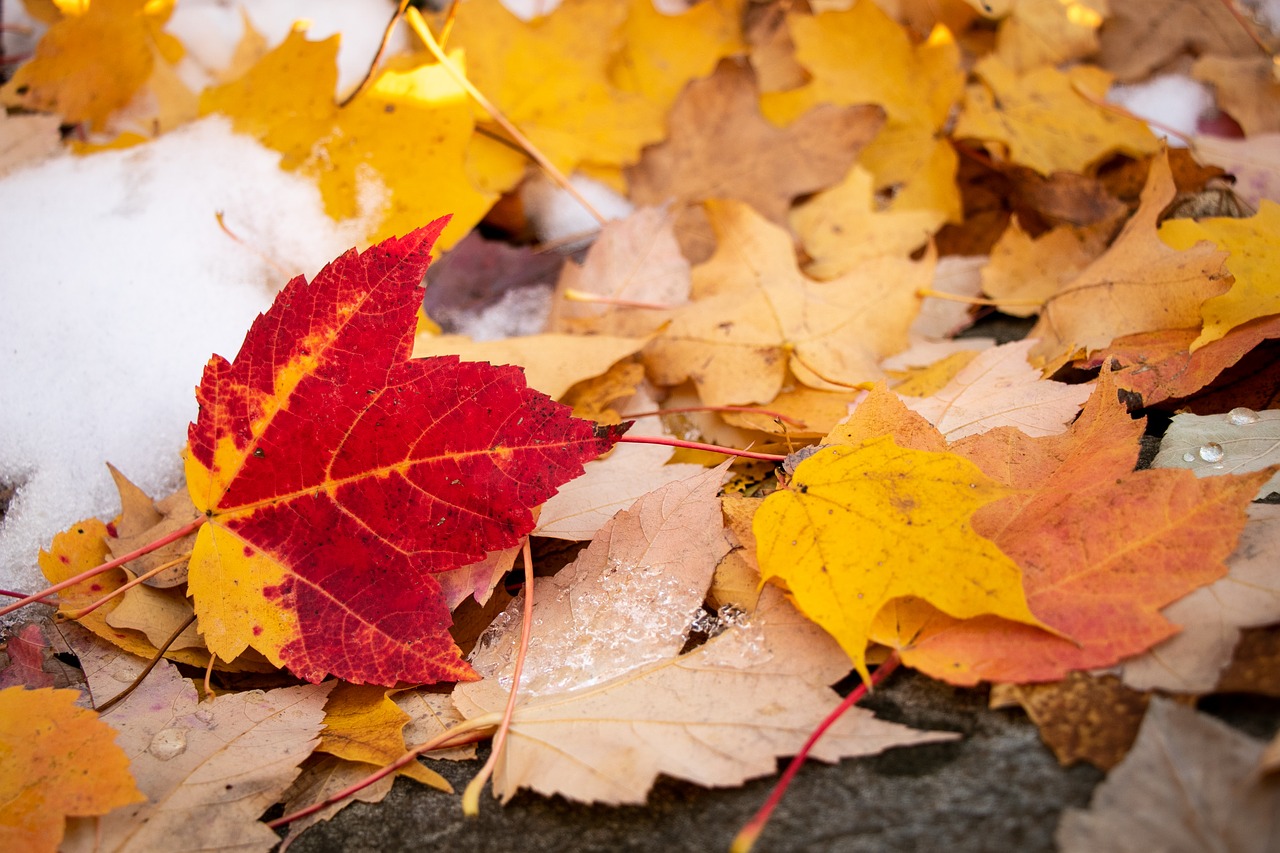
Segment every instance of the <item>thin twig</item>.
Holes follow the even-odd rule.
[[[416,8],[410,6],[405,15],[406,21],[441,65],[454,79],[524,150],[559,186],[567,192],[591,215],[602,225],[606,223],[606,219],[570,182],[564,175],[509,119],[476,88],[445,54]]]
[[[400,0],[399,6],[385,28],[378,48],[370,63],[369,67],[361,81],[354,90],[338,103],[339,109],[344,108],[366,89],[372,80],[374,73],[386,50],[395,27],[411,0]]]
[[[96,708],[99,715],[105,714],[116,705],[125,699],[137,688],[163,657],[170,647],[186,629],[196,621],[196,615],[194,611],[186,621],[176,629],[159,649],[148,664],[125,689]]]
[[[162,564],[134,578],[86,607],[75,610],[60,612],[59,616],[66,620],[78,620],[104,605],[112,599],[124,594],[129,590],[166,570],[190,559],[192,553],[188,553],[175,559]]]
[[[752,459],[781,462],[786,460],[786,455],[770,454],[725,447],[716,445],[657,436],[636,436],[624,435],[617,441],[629,443],[663,445],[672,447],[704,451]]]

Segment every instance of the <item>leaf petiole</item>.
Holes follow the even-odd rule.
[[[781,462],[787,460],[785,455],[762,453],[679,439],[654,436],[634,436],[624,435],[618,439],[619,442],[660,445],[693,450],[698,450],[751,459]]]
[[[120,566],[182,538],[200,528],[207,520],[206,516],[201,515],[185,525],[156,540],[122,556],[85,571],[75,576],[24,598],[0,610],[0,617],[50,595],[82,582]]]
[[[825,732],[850,708],[865,697],[873,686],[882,683],[900,664],[900,659],[896,651],[888,656],[872,675],[870,683],[862,683],[820,722],[787,767],[769,797],[754,816],[740,831],[730,846],[731,853],[748,853],[767,824],[773,811],[780,802],[791,782],[803,764],[812,748]]]

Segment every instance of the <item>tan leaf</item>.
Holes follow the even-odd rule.
[[[818,106],[784,130],[773,125],[761,115],[753,72],[741,64],[724,60],[711,77],[689,84],[668,116],[669,136],[665,142],[646,149],[639,163],[626,171],[632,200],[639,205],[657,205],[673,199],[682,206],[710,199],[735,199],[746,203],[773,223],[784,226],[792,198],[836,184],[850,167],[859,149],[876,134],[884,118],[878,107]],[[682,216],[674,227],[687,256],[700,260],[710,255],[710,244],[696,217]]]
[[[657,331],[667,318],[666,312],[647,308],[621,307],[571,300],[572,295],[584,294],[618,300],[676,307],[688,301],[690,288],[690,267],[680,250],[672,229],[673,214],[666,208],[642,208],[624,219],[605,224],[582,265],[567,263],[561,273],[554,297],[548,327],[551,331],[601,334],[628,337],[646,337]]]
[[[1259,55],[1255,51],[1243,56],[1205,56],[1197,61],[1191,71],[1193,77],[1211,84],[1214,88],[1218,105],[1240,125],[1247,137],[1280,131],[1280,84],[1275,75],[1275,64],[1270,57]]]
[[[1164,699],[1153,699],[1135,744],[1128,756],[1094,792],[1089,810],[1070,809],[1062,816],[1055,838],[1062,853],[1092,853],[1099,850],[1161,851],[1165,853],[1199,853],[1206,850],[1258,853],[1274,850],[1276,816],[1280,814],[1280,786],[1259,780],[1255,773],[1265,745],[1208,716]]]
[[[1050,361],[1106,346],[1116,338],[1133,333],[1200,326],[1203,301],[1227,291],[1229,278],[1224,266],[1227,254],[1206,243],[1180,253],[1166,246],[1156,234],[1157,219],[1176,193],[1167,156],[1154,157],[1138,210],[1106,252],[1058,290],[1044,304],[1039,322],[1028,335],[1042,341],[1032,354],[1033,360]]]
[[[689,653],[632,670],[604,683],[531,699],[517,707],[506,749],[494,774],[494,794],[508,801],[521,787],[585,802],[642,803],[659,773],[707,786],[729,786],[776,771],[776,757],[795,753],[817,723],[839,703],[838,695],[825,686],[844,676],[849,662],[833,641],[789,606],[772,587],[763,593],[761,606],[748,625],[733,627]],[[839,719],[817,744],[812,755],[823,760],[878,753],[889,747],[953,739],[955,734],[919,732],[877,719],[869,712],[856,707]],[[507,689],[491,678],[454,692],[460,709],[468,719],[503,708]]]
[[[1015,217],[991,251],[990,263],[981,272],[982,290],[999,303],[999,310],[1014,316],[1029,317],[1038,313],[1041,305],[1103,252],[1113,229],[1111,225],[1080,228],[1062,225],[1034,239],[1023,230]]]
[[[818,283],[799,272],[789,235],[740,202],[709,202],[706,206],[720,243],[713,258],[693,269],[694,302],[676,313],[670,326],[645,350],[646,363],[654,380],[668,386],[692,379],[706,405],[768,403],[781,391],[788,368],[805,386],[840,391],[881,376],[877,361],[884,356],[906,346],[908,328],[920,304],[916,292],[932,279],[933,257],[920,262],[884,256],[830,282]]]
[[[117,742],[130,758],[131,768],[147,802],[114,811],[96,821],[78,820],[69,823],[64,851],[201,850],[228,848],[268,851],[279,841],[275,833],[257,820],[286,790],[298,774],[298,767],[318,743],[325,699],[335,682],[224,695],[199,703],[195,687],[172,664],[162,660],[135,692],[102,716],[119,733]],[[74,643],[97,704],[125,688],[146,663],[82,632]]]
[[[488,362],[495,365],[512,364],[524,368],[528,386],[556,399],[566,393],[575,383],[604,373],[616,362],[639,351],[646,343],[645,338],[626,338],[602,335],[589,336],[556,334],[535,335],[492,341],[473,341],[465,336],[420,334],[415,338],[413,358],[440,355],[457,355],[464,361]]]

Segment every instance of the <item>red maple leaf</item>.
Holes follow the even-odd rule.
[[[362,684],[475,679],[447,632],[451,619],[433,575],[478,561],[489,551],[513,546],[535,526],[530,510],[582,471],[582,463],[609,449],[622,432],[571,417],[570,409],[527,387],[520,368],[461,362],[455,356],[411,360],[415,321],[431,247],[447,220],[439,220],[402,238],[392,238],[359,254],[353,249],[330,264],[308,285],[301,276],[288,283],[268,312],[255,320],[234,362],[212,357],[197,392],[200,414],[189,430],[186,475],[194,503],[209,518],[197,537],[188,579],[200,626],[210,650],[229,661],[251,646],[303,678],[317,682],[329,673]]]

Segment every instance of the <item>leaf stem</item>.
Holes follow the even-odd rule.
[[[405,12],[410,0],[400,0],[398,7],[385,28],[378,48],[370,63],[369,67],[362,79],[355,89],[337,104],[340,109],[347,106],[367,88],[373,77],[374,73],[386,50],[396,25]]]
[[[618,298],[594,294],[570,288],[565,290],[562,296],[568,301],[582,303],[598,304],[629,308],[660,311],[673,310],[676,306],[671,305]]]
[[[26,593],[21,593],[5,589],[0,589],[0,596],[3,596],[18,599],[24,599],[28,597]],[[57,602],[44,601],[42,597],[37,603],[45,604],[49,606],[58,606]]]
[[[781,462],[787,460],[785,455],[773,454],[742,450],[715,445],[672,438],[653,436],[636,436],[624,435],[617,440],[621,443],[631,443],[661,445],[693,450],[704,451],[752,459]]]
[[[631,420],[645,417],[698,412],[723,412],[757,414],[765,415],[801,428],[807,428],[807,424],[803,421],[772,410],[758,407],[742,406],[690,406],[686,407],[667,408],[637,413],[630,413],[622,416],[622,420]]]
[[[1044,303],[1040,300],[1022,299],[1005,299],[997,300],[975,297],[971,297],[934,290],[930,288],[922,288],[917,290],[917,296],[961,303],[970,305],[999,308],[1003,306],[1032,307],[1040,307]]]
[[[870,684],[865,682],[849,694],[814,730],[784,772],[767,800],[753,817],[740,831],[733,841],[730,848],[731,853],[748,853],[767,824],[773,811],[780,802],[791,782],[803,764],[812,748],[825,732],[850,708],[866,696],[872,686],[882,683],[900,664],[900,658],[895,650],[872,674]]]
[[[529,538],[525,537],[523,549],[524,569],[524,598],[520,638],[508,701],[492,742],[490,755],[485,764],[467,786],[462,797],[463,814],[469,817],[477,817],[479,813],[479,798],[485,784],[492,774],[501,755],[515,709],[518,691],[523,668],[527,655],[533,620],[533,591],[534,575]]]
[[[112,599],[125,593],[129,590],[166,570],[189,560],[192,553],[188,553],[175,559],[162,564],[151,570],[134,578],[86,607],[76,610],[64,611],[58,615],[62,618],[68,620],[78,620],[102,606]]]
[[[96,708],[99,715],[105,714],[116,705],[128,697],[133,691],[137,689],[145,678],[155,667],[182,633],[196,621],[197,615],[193,612],[169,637],[158,649],[148,664],[134,679],[126,688]]]
[[[83,582],[105,572],[118,567],[186,536],[200,528],[207,520],[206,516],[201,515],[189,523],[152,542],[142,546],[134,551],[90,569],[82,573],[24,598],[0,610],[0,617],[51,594]]]
[[[523,149],[549,176],[567,192],[594,218],[603,225],[607,220],[569,181],[567,177],[544,155],[533,144],[509,119],[476,88],[445,54],[440,45],[432,34],[421,14],[416,8],[411,6],[406,11],[405,20],[440,64],[454,79]]]
[[[479,729],[495,726],[500,720],[500,715],[492,713],[463,722],[427,741],[412,748],[397,760],[322,801],[295,812],[267,822],[268,827],[275,829],[318,812],[353,795],[364,788],[399,770],[413,761],[423,753],[452,746],[458,735],[472,732]]]

